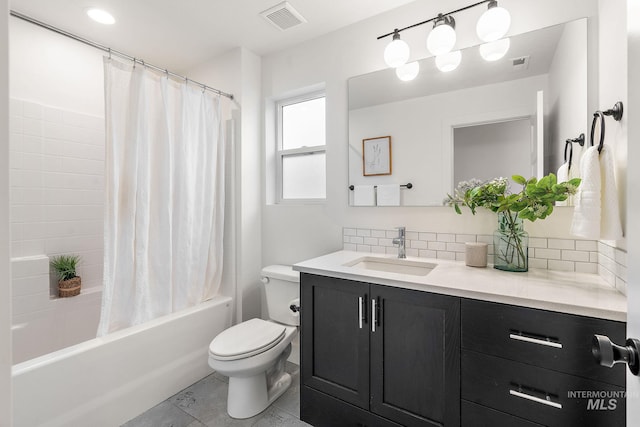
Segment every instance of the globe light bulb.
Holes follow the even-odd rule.
[[[393,41],[387,45],[384,51],[384,59],[386,64],[390,67],[396,68],[405,64],[409,58],[410,54],[410,49],[407,43],[400,39],[399,33],[397,29],[396,29],[393,36]]]
[[[449,72],[455,70],[460,64],[462,55],[460,50],[459,50],[436,56],[435,61],[436,66],[440,71],[445,72]]]
[[[482,41],[489,42],[495,41],[503,37],[509,29],[511,22],[511,17],[509,12],[505,9],[497,5],[497,1],[490,1],[488,7],[488,8],[479,19],[476,26],[476,31],[478,36]]]
[[[440,13],[435,22],[434,27],[427,37],[427,49],[434,55],[441,55],[450,52],[456,43],[455,20],[449,16],[443,17]]]
[[[480,45],[479,51],[483,59],[487,61],[496,61],[504,57],[509,49],[510,45],[510,38],[502,39]]]
[[[412,62],[408,63],[396,68],[396,74],[398,78],[402,81],[410,81],[416,78],[419,73],[419,64],[416,60]]]

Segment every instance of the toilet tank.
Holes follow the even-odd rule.
[[[262,269],[261,274],[265,289],[268,316],[271,320],[288,325],[299,326],[299,312],[293,312],[290,308],[291,305],[300,306],[299,279],[299,272],[293,270],[291,266],[281,265],[271,265]]]

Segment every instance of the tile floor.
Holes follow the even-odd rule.
[[[300,405],[299,394],[299,366],[287,361],[286,369],[292,376],[292,383],[289,389],[265,411],[250,419],[238,420],[230,418],[226,411],[228,384],[228,378],[215,372],[126,423],[121,427],[260,427],[279,426],[294,427],[311,426],[299,420]]]

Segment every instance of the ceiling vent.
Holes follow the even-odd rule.
[[[285,1],[260,13],[261,16],[277,28],[283,31],[302,23],[307,23],[306,19],[287,2]]]
[[[513,70],[515,71],[524,70],[528,69],[530,56],[521,56],[523,57],[513,58],[511,59],[512,63]]]

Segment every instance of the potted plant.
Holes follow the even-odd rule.
[[[58,285],[59,297],[69,297],[79,295],[81,288],[81,278],[76,273],[76,267],[80,260],[80,255],[60,255],[52,258],[50,263],[57,275],[59,280]]]
[[[523,272],[528,271],[528,234],[524,230],[522,219],[533,221],[546,218],[553,212],[554,202],[566,200],[569,196],[575,194],[581,181],[578,177],[559,184],[555,175],[551,173],[538,180],[534,177],[528,180],[519,175],[512,175],[512,181],[523,186],[519,193],[510,193],[508,178],[496,178],[484,183],[475,180],[460,183],[453,196],[449,195],[445,201],[448,205],[453,205],[456,212],[461,215],[460,205],[468,207],[474,215],[477,207],[483,207],[492,211],[498,213],[498,228],[494,234],[494,268],[502,270]]]

